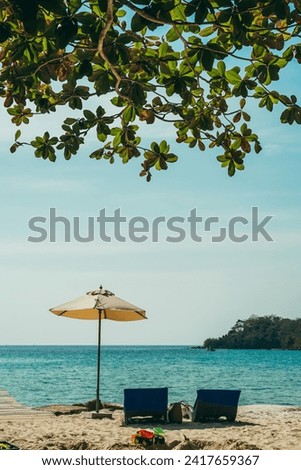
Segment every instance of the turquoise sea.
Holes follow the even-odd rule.
[[[101,357],[101,399],[105,401],[123,403],[123,388],[150,387],[169,387],[169,402],[184,400],[194,404],[197,388],[233,388],[242,390],[240,404],[272,404],[301,406],[301,351],[281,350],[218,350],[211,352],[200,349],[193,349],[189,346],[103,346]],[[84,402],[95,397],[96,379],[96,346],[0,346],[0,389],[5,389],[20,402],[27,405],[36,406],[58,403],[75,403]]]

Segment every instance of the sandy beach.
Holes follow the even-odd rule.
[[[272,405],[248,405],[239,407],[236,421],[232,424],[222,420],[217,422],[203,423],[193,423],[187,420],[183,420],[182,424],[167,424],[161,425],[165,432],[166,445],[156,448],[163,449],[222,449],[279,450],[301,450],[301,407],[292,407]],[[13,443],[21,449],[41,450],[88,449],[115,449],[119,450],[140,448],[131,444],[131,435],[140,429],[152,429],[153,424],[137,424],[125,426],[123,422],[123,412],[120,408],[112,410],[112,419],[89,419],[90,414],[74,407],[58,406],[47,407],[48,414],[39,413],[31,416],[0,416],[0,439]],[[57,415],[53,413],[63,413]]]

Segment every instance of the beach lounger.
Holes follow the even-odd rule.
[[[197,391],[197,397],[194,406],[192,416],[192,421],[206,421],[210,419],[217,419],[220,417],[226,417],[228,421],[233,422],[235,421],[237,413],[237,409],[239,398],[241,391],[239,390],[218,390],[202,389]]]
[[[141,388],[137,389],[124,389],[124,412],[125,424],[128,424],[129,420],[134,417],[154,418],[166,422],[167,418],[168,398],[168,388]]]

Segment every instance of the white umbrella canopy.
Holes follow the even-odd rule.
[[[145,310],[138,307],[116,296],[111,292],[101,287],[96,290],[88,292],[85,295],[50,309],[51,312],[59,316],[63,316],[77,319],[88,320],[98,320],[98,348],[96,401],[96,412],[98,412],[101,404],[100,399],[100,357],[101,335],[101,320],[106,319],[116,321],[134,321],[147,319]]]
[[[88,292],[85,295],[50,309],[51,312],[59,316],[64,316],[77,319],[92,320],[99,319],[99,313],[101,313],[101,319],[106,319],[118,321],[132,321],[146,319],[145,311],[138,307],[116,296],[111,292],[100,287],[100,289]]]

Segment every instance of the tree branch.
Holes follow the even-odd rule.
[[[115,90],[118,95],[122,98],[129,102],[132,101],[126,96],[122,95],[119,89],[120,88],[120,84],[123,79],[117,70],[110,61],[104,51],[104,43],[106,36],[108,32],[112,26],[114,21],[114,7],[113,9],[114,0],[108,0],[107,13],[107,21],[99,36],[98,44],[97,49],[100,56],[101,56],[105,63],[107,63],[112,73],[116,79]]]
[[[161,20],[148,14],[144,10],[137,7],[127,0],[123,0],[124,5],[125,5],[133,11],[138,14],[142,17],[154,23],[161,25],[169,24],[172,25],[177,24],[174,22],[170,22],[163,20]]]

